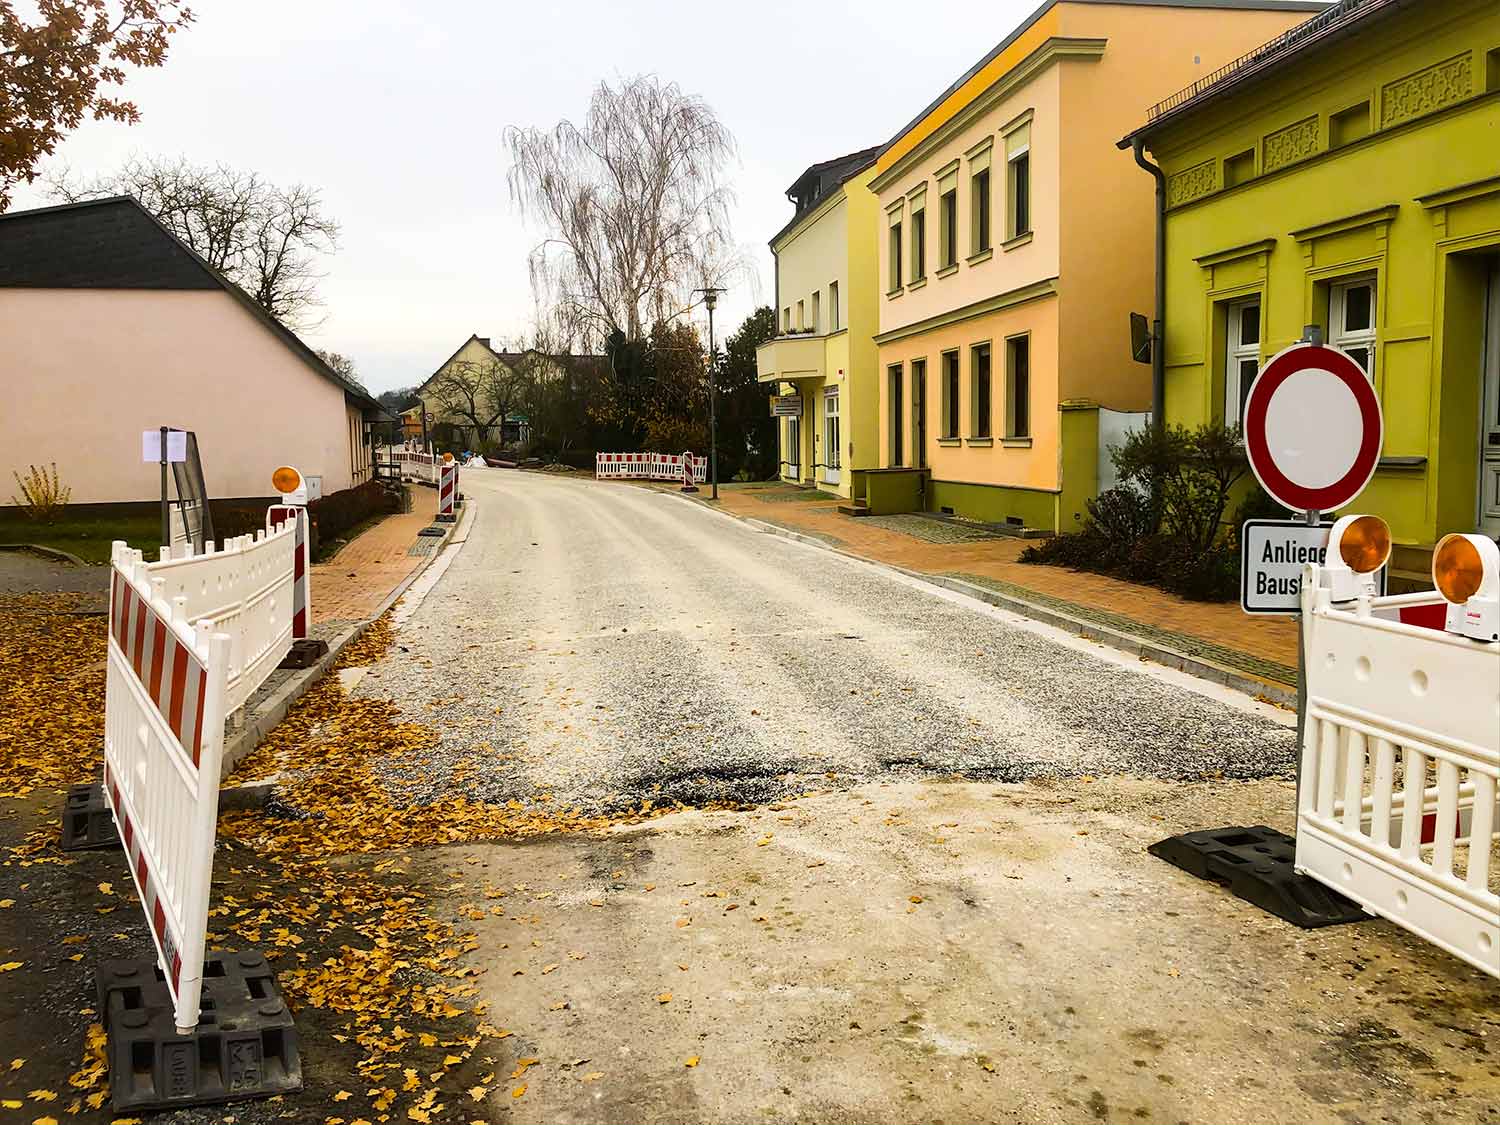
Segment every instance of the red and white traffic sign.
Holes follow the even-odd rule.
[[[1296,511],[1334,511],[1350,503],[1364,490],[1378,465],[1383,437],[1383,420],[1379,400],[1371,382],[1357,362],[1341,349],[1321,345],[1295,344],[1272,357],[1254,380],[1246,403],[1244,437],[1251,469],[1268,494],[1283,506]]]

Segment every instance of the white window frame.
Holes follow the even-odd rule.
[[[1378,290],[1376,275],[1367,274],[1340,280],[1330,285],[1329,293],[1328,344],[1346,350],[1353,348],[1368,348],[1369,361],[1366,371],[1367,378],[1373,379],[1377,358]],[[1350,330],[1346,325],[1347,294],[1352,289],[1365,287],[1370,289],[1370,321],[1367,328]]]
[[[801,416],[789,416],[786,420],[786,434],[785,439],[787,458],[785,472],[788,477],[797,481],[801,481]]]
[[[1243,361],[1254,360],[1258,372],[1261,355],[1261,341],[1264,336],[1264,312],[1261,294],[1229,302],[1225,306],[1226,351],[1225,362],[1225,425],[1237,425],[1243,423],[1242,406],[1247,389],[1240,382],[1240,368]],[[1252,344],[1244,344],[1239,336],[1243,310],[1253,305],[1257,310],[1257,341]],[[1231,403],[1234,411],[1231,418]]]

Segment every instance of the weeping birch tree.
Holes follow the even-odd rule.
[[[509,176],[510,194],[522,215],[546,228],[549,237],[531,252],[529,263],[533,287],[569,337],[596,347],[615,331],[632,341],[644,339],[656,323],[670,324],[690,308],[693,288],[721,284],[744,263],[731,242],[728,210],[733,198],[723,174],[737,153],[733,137],[706,102],[652,76],[638,76],[615,84],[600,82],[581,125],[564,120],[549,130],[509,127],[504,139],[513,163]]]

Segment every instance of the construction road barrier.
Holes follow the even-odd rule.
[[[291,636],[294,640],[308,639],[311,614],[310,531],[308,511],[303,507],[291,505],[272,505],[267,508],[266,529],[272,533],[291,521],[294,538],[294,552],[292,573]]]
[[[1500,863],[1500,722],[1496,721],[1497,687],[1500,683],[1500,644],[1476,640],[1431,625],[1445,605],[1437,592],[1334,604],[1316,566],[1310,566],[1301,598],[1307,682],[1296,841],[1296,868],[1477,968],[1500,978],[1500,900],[1490,877]]]
[[[187,1035],[198,1023],[219,787],[233,638],[205,616],[194,625],[187,620],[187,594],[162,597],[163,579],[153,576],[123,543],[116,543],[112,565],[106,691],[104,788],[157,951],[159,965],[173,999],[177,1029]]]
[[[444,460],[439,466],[437,514],[439,518],[451,520],[454,516],[458,490],[459,464],[454,460]]]
[[[687,464],[691,465],[691,482],[701,484],[707,481],[707,458],[702,456],[649,453],[596,453],[596,479],[639,479],[688,482]]]

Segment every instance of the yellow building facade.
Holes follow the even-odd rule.
[[[869,507],[874,511],[926,510],[1040,531],[1076,529],[1108,469],[1106,445],[1143,420],[1150,403],[1150,372],[1130,357],[1129,313],[1150,309],[1153,289],[1153,188],[1115,141],[1155,101],[1322,8],[1320,4],[1214,0],[1143,3],[1054,0],[1044,5],[900,132],[879,154],[870,186],[877,200],[880,473],[870,477]]]
[[[1209,87],[1167,102],[1122,145],[1139,140],[1166,174],[1166,417],[1171,423],[1236,422],[1257,366],[1313,329],[1364,364],[1382,402],[1385,425],[1382,461],[1356,507],[1382,515],[1393,525],[1395,575],[1420,581],[1437,538],[1453,531],[1500,535],[1500,7],[1491,0],[1426,0],[1419,5],[1367,0],[1329,12],[1286,41],[1269,44]]]
[[[778,431],[780,477],[846,497],[863,494],[863,471],[877,464],[877,389],[874,335],[876,328],[875,204],[869,188],[876,148],[810,166],[787,191],[795,206],[794,218],[769,243],[775,257],[777,336],[757,349],[758,376],[779,402]]]

